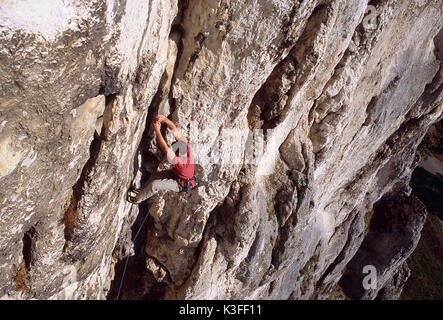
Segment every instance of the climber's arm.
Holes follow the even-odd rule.
[[[175,153],[171,150],[173,149],[169,148],[161,133],[160,129],[161,125],[160,122],[154,121],[153,120],[152,125],[153,127],[157,137],[157,141],[160,147],[166,155],[169,162],[172,163],[174,158],[175,158]]]
[[[154,117],[154,121],[164,122],[167,126],[172,132],[176,140],[178,141],[182,136],[180,132],[174,123],[166,117],[162,115],[158,114],[155,116]]]

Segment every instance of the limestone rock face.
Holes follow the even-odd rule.
[[[1,262],[0,296],[14,298],[104,298],[109,285],[113,251],[123,223],[132,208],[125,200],[126,191],[132,179],[133,159],[143,132],[149,104],[157,88],[166,64],[169,30],[177,12],[176,1],[124,1],[66,1],[57,8],[34,7],[31,1],[7,1],[0,4],[1,90],[0,107],[1,139],[1,215],[2,223],[0,228]],[[16,279],[23,260],[25,264],[24,279]],[[58,15],[67,15],[51,22],[45,20]],[[29,14],[33,20],[27,21]],[[17,286],[19,280],[24,284]]]
[[[328,299],[348,266],[355,266],[365,242],[389,241],[390,233],[376,233],[369,223],[373,205],[386,193],[407,197],[410,175],[417,162],[415,151],[427,128],[442,117],[442,5],[440,0],[383,0],[241,1],[124,0],[64,1],[48,9],[23,0],[0,2],[0,237],[0,298],[75,299],[114,299],[131,241],[150,206],[146,203],[136,206],[126,203],[126,192],[131,185],[140,187],[152,171],[166,169],[149,124],[153,114],[159,112],[171,118],[189,141],[194,154],[200,186],[187,198],[181,193],[160,193],[152,206],[149,219],[135,245],[120,298],[215,299]],[[386,247],[383,263],[375,264],[386,288],[379,296],[400,285],[407,272],[403,262],[415,246]],[[422,215],[398,205],[398,216],[405,218],[416,231],[404,234],[404,243],[418,241]],[[379,291],[352,296],[356,298],[375,298]],[[388,225],[395,225],[392,215],[380,215]],[[360,290],[358,280],[352,289]]]

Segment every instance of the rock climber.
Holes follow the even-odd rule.
[[[166,191],[185,192],[189,195],[190,190],[197,186],[198,182],[194,172],[194,158],[189,145],[176,126],[171,120],[160,114],[155,114],[152,121],[152,126],[156,135],[158,144],[166,156],[168,161],[171,165],[172,169],[162,171],[152,174],[145,186],[141,189],[134,189],[129,191],[127,200],[132,203],[139,203],[151,197],[161,191]],[[160,131],[161,127],[161,123],[165,123],[169,130],[171,130],[176,140],[171,147],[168,146]]]

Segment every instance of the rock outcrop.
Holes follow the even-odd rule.
[[[348,264],[345,272],[340,281],[341,286],[348,297],[355,299],[373,299],[379,296],[391,299],[398,299],[401,293],[401,289],[409,276],[410,272],[405,261],[411,254],[417,246],[427,213],[426,208],[415,196],[408,196],[394,193],[386,195],[374,205],[374,215],[371,221],[370,230],[356,254]],[[368,286],[365,288],[361,285],[366,274],[362,272],[365,266],[375,266],[376,273],[373,287]]]
[[[201,183],[188,200],[182,194],[168,193],[159,195],[129,264],[129,277],[122,289],[122,298],[211,299],[329,299],[349,264],[358,257],[362,243],[380,241],[369,225],[373,204],[390,192],[407,198],[409,178],[416,163],[415,151],[427,128],[442,117],[442,5],[440,0],[380,0],[245,1],[125,0],[64,1],[48,8],[25,1],[12,0],[0,3],[0,219],[0,298],[73,299],[96,299],[115,298],[123,260],[130,251],[130,240],[149,208],[147,204],[134,206],[126,202],[126,192],[131,185],[141,186],[152,171],[165,168],[149,123],[154,113],[161,112],[174,120],[191,143]],[[411,250],[404,250],[401,259],[383,259],[384,293],[398,282],[392,276],[398,272]],[[388,226],[396,223],[390,215],[383,216]],[[419,226],[414,231],[412,242],[419,236]],[[385,256],[391,258],[398,253],[390,251]],[[398,213],[413,219],[406,210]]]

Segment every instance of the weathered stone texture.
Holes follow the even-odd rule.
[[[0,298],[100,299],[115,298],[122,262],[130,250],[130,240],[149,205],[132,206],[124,200],[130,185],[140,186],[152,170],[168,168],[161,162],[152,130],[147,125],[155,112],[161,112],[176,122],[192,146],[201,183],[188,200],[181,194],[159,194],[129,266],[128,283],[123,287],[122,298],[211,299],[331,299],[347,266],[362,254],[359,248],[375,234],[369,223],[373,204],[390,191],[407,198],[411,169],[416,165],[415,150],[427,128],[442,117],[442,4],[440,0],[348,0],[323,0],[301,1],[275,0],[236,1],[136,0],[69,0],[45,12],[26,1],[0,1],[0,249]],[[406,274],[402,263],[411,252],[400,245],[385,253],[385,263],[378,265],[387,296]],[[415,243],[419,236],[419,220],[411,222],[416,232],[406,237]],[[66,19],[45,20],[50,15],[63,12]],[[355,295],[355,298],[375,298],[377,293]],[[28,20],[16,12],[28,12]],[[386,222],[395,224],[389,215]]]

